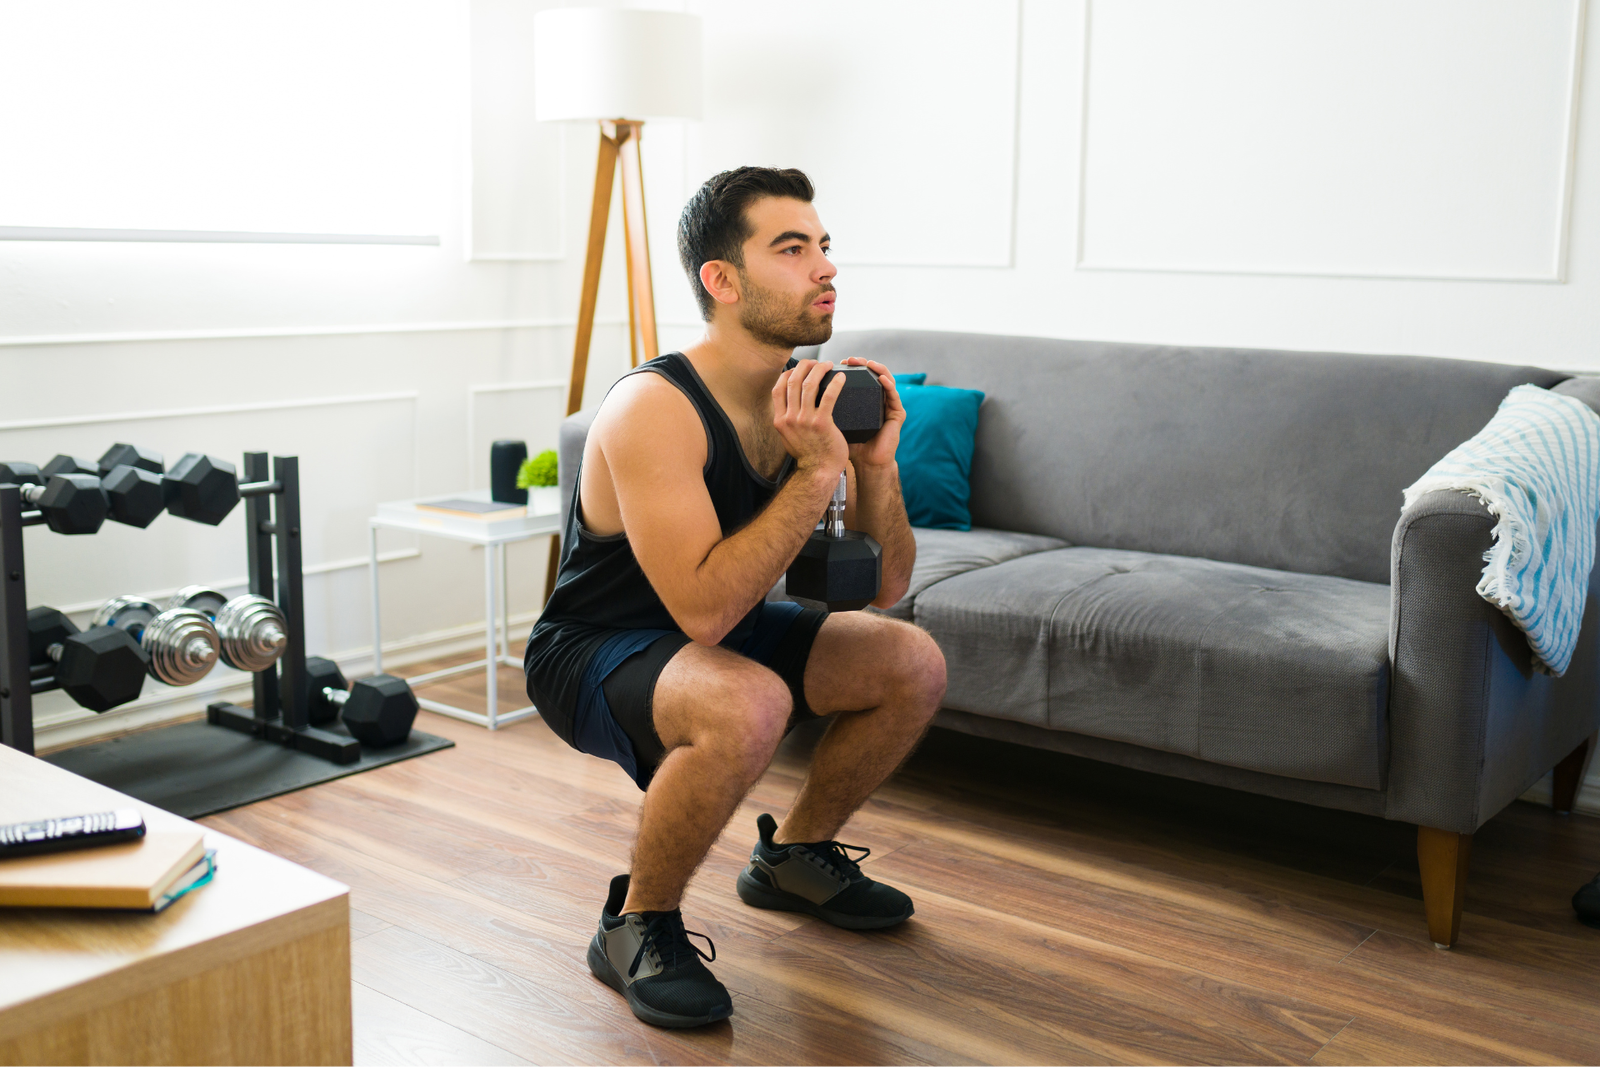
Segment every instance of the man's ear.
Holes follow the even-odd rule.
[[[720,260],[710,260],[701,265],[699,277],[703,286],[713,299],[719,303],[730,305],[736,303],[741,295],[738,286],[738,273],[729,262]]]

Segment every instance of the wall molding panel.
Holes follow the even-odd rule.
[[[263,339],[426,333],[440,333],[538,329],[576,329],[576,318],[517,319],[359,324],[158,331],[130,331],[0,336],[0,348],[104,344]],[[623,316],[596,317],[595,326],[624,326],[628,322]]]
[[[369,557],[359,556],[302,566],[302,576],[306,578],[351,570],[365,570],[369,565]],[[241,576],[220,581],[191,583],[184,584],[200,584],[220,592],[248,589],[249,577]],[[103,598],[55,606],[68,615],[91,615],[103,602]],[[416,547],[379,553],[379,563],[383,564],[422,557],[422,553]],[[159,603],[171,597],[181,586],[173,586],[161,590],[132,593]]]
[[[1076,270],[1560,284],[1566,280],[1587,0],[1552,0],[1534,6],[1512,0],[1317,0],[1290,6],[1267,0],[1218,0],[1202,6],[1172,0],[1083,1]]]
[[[469,262],[565,262],[568,256],[568,125],[535,121],[531,63],[533,17],[544,4],[525,0],[471,0],[460,6],[470,50],[470,90],[467,94],[464,212],[464,259]]]
[[[380,501],[417,496],[421,477],[419,449],[419,389],[386,392],[303,397],[236,404],[214,404],[42,417],[0,423],[0,452],[45,457],[55,452],[95,455],[112,440],[135,440],[165,453],[170,460],[191,447],[218,454],[237,464],[242,451],[254,449],[301,456],[304,571],[310,589],[329,576],[366,566],[366,518]],[[54,604],[69,612],[90,610],[107,597],[134,589],[171,589],[220,574],[236,574],[243,561],[243,508],[236,508],[216,529],[168,518],[143,531],[108,523],[94,538],[67,538],[36,532],[28,538],[30,601]],[[385,555],[390,562],[420,557],[421,551],[412,537]],[[145,396],[159,394],[159,374],[137,376],[122,390],[105,390],[107,396],[143,391],[137,385],[147,376],[153,386]],[[226,579],[221,588],[244,589],[244,579]],[[173,367],[189,365],[175,357]]]
[[[37,419],[0,422],[0,432],[86,425],[114,422],[131,422],[227,415],[282,410],[292,410],[399,401],[416,401],[420,395],[416,390],[348,396],[317,397],[176,409],[159,409],[74,416],[56,416]]]
[[[529,391],[534,392],[565,391],[569,381],[563,377],[538,380],[470,385],[467,391],[467,431],[466,435],[468,486],[479,486],[479,470],[485,454],[477,435],[478,409],[478,399],[480,395]],[[535,449],[530,445],[530,454],[537,454]]]
[[[48,241],[261,244],[345,244],[438,246],[441,242],[438,235],[416,235],[232,231],[0,226],[0,241]]]
[[[705,121],[693,132],[690,173],[698,179],[747,162],[800,167],[816,182],[818,211],[835,238],[835,259],[843,266],[1012,269],[1016,256],[1016,212],[1023,82],[1021,0],[995,0],[975,5],[952,0],[923,0],[913,11],[899,4],[817,0],[800,20],[783,0],[704,0],[707,87]],[[783,41],[782,54],[817,57],[811,80],[771,77],[774,41]]]

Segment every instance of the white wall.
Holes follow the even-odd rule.
[[[672,229],[687,192],[714,171],[742,163],[804,166],[818,181],[818,206],[835,239],[840,329],[909,326],[1082,338],[1458,356],[1600,372],[1600,107],[1594,106],[1596,32],[1581,0],[1085,0],[814,0],[801,17],[783,0],[663,0],[706,18],[706,120],[648,125],[644,145],[662,345],[682,345],[698,333],[694,305],[676,263]],[[438,248],[0,244],[0,452],[26,457],[99,449],[123,434],[169,450],[266,448],[303,454],[318,541],[308,551],[313,648],[358,653],[368,635],[361,519],[378,498],[454,490],[474,479],[468,461],[498,434],[552,442],[558,401],[552,391],[473,392],[473,387],[565,377],[595,143],[592,130],[532,126],[516,62],[534,0],[473,0],[479,29],[440,39],[441,83],[462,94],[437,147],[455,165]],[[118,530],[77,544],[30,530],[33,602],[87,603],[107,595],[243,575],[238,520],[215,532],[164,519],[144,534]],[[385,566],[386,633],[430,647],[481,617],[476,557],[454,545],[393,539]],[[588,396],[595,399],[626,362],[616,241],[612,242]],[[518,553],[513,608],[530,613],[542,584],[543,545]],[[216,409],[254,402],[282,405],[236,416]],[[116,421],[63,425],[58,420],[107,415]]]
[[[1583,0],[1306,0],[986,0],[981,4],[819,1],[799,21],[780,0],[694,0],[708,20],[707,120],[687,130],[689,182],[738,161],[798,164],[818,176],[818,205],[839,249],[839,329],[910,325],[1065,337],[1451,356],[1600,370],[1600,107],[1595,106],[1596,19],[1582,26]],[[660,227],[670,215],[659,197],[652,205]],[[662,299],[665,318],[691,317]],[[999,40],[1014,25],[1013,50]]]
[[[527,198],[538,210],[531,226],[507,215],[528,207],[507,196],[505,147],[488,136],[506,121],[492,101],[479,100],[477,152],[473,147],[467,6],[435,3],[433,14],[454,32],[439,38],[435,68],[417,73],[453,102],[442,128],[427,128],[420,148],[446,162],[443,201],[425,206],[440,223],[438,246],[105,243],[0,241],[0,457],[43,462],[59,451],[96,457],[115,440],[131,440],[162,450],[170,463],[186,450],[212,452],[237,462],[245,449],[301,456],[309,649],[343,657],[357,671],[370,648],[366,518],[378,501],[485,486],[488,442],[498,437],[523,437],[533,451],[554,445],[568,373],[597,133],[585,127],[540,128],[538,169]],[[26,531],[29,603],[62,606],[83,622],[98,602],[119,593],[161,594],[191,582],[244,590],[243,508],[214,529],[164,516],[145,532],[110,524],[95,537],[65,538],[36,527]],[[384,532],[381,537],[386,646],[404,659],[471,645],[483,617],[481,554],[465,545]],[[198,704],[210,689],[246,680],[220,667],[202,686],[174,691],[151,681],[140,703],[96,719],[56,693],[35,701],[41,744],[141,722]],[[619,223],[615,219],[589,380],[593,400],[626,365]],[[548,540],[511,546],[511,609],[524,634],[540,603]],[[473,228],[544,244],[514,258],[469,260]],[[503,13],[490,7],[477,36],[493,38]],[[508,75],[491,63],[479,74],[492,82]],[[470,194],[476,170],[480,204],[473,213]]]

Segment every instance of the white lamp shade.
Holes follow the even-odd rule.
[[[537,121],[670,118],[700,118],[702,105],[701,24],[699,16],[663,11],[591,8],[566,8],[541,11],[534,16],[534,112]]]

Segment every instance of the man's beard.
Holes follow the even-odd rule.
[[[758,341],[776,347],[791,348],[822,344],[829,340],[832,330],[832,313],[819,315],[811,310],[812,303],[824,294],[834,291],[833,286],[825,284],[804,297],[796,307],[787,303],[783,295],[776,291],[759,287],[741,272],[743,293],[740,305],[740,324]]]

